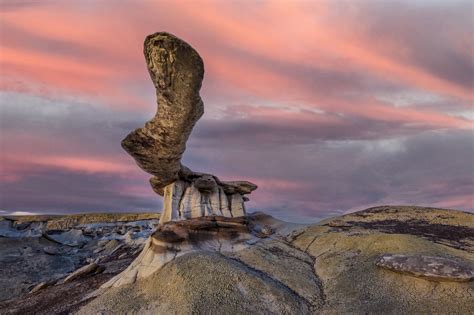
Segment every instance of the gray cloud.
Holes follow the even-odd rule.
[[[144,173],[140,178],[124,178],[118,175],[108,174],[94,174],[69,171],[63,169],[32,164],[23,166],[27,168],[31,168],[31,172],[27,172],[17,181],[12,182],[4,181],[0,183],[0,209],[8,211],[23,211],[37,213],[69,213],[86,212],[161,211],[161,199],[150,190],[148,195],[138,195],[128,192],[126,187],[143,187],[144,191],[148,190],[147,177]]]
[[[5,152],[14,152],[26,154],[37,154],[50,153],[59,155],[63,154],[94,155],[111,157],[116,156],[127,156],[120,146],[120,142],[131,129],[139,127],[146,120],[143,114],[117,111],[98,106],[94,106],[79,100],[56,100],[16,93],[1,92],[0,99],[2,105],[0,112],[0,121],[2,132],[0,144]],[[28,136],[38,137],[45,141],[41,143],[29,142]],[[26,139],[22,142],[19,135],[25,135]]]
[[[414,66],[421,68],[437,77],[456,84],[468,89],[472,89],[474,82],[474,60],[472,39],[474,35],[474,20],[472,16],[474,5],[472,1],[428,1],[424,2],[402,1],[385,1],[375,2],[371,1],[359,3],[357,17],[362,21],[359,25],[368,36],[373,39],[375,48],[396,46],[394,50],[386,52]]]
[[[238,174],[243,178],[249,176],[257,179],[262,184],[254,195],[254,207],[267,206],[283,217],[290,216],[303,218],[321,214],[325,215],[376,204],[406,204],[440,206],[450,205],[449,200],[459,198],[458,202],[451,203],[451,207],[472,211],[472,205],[466,197],[471,195],[474,188],[474,170],[472,166],[474,151],[471,131],[444,130],[424,132],[416,135],[375,140],[322,140],[302,145],[290,142],[266,146],[247,137],[247,145],[243,142],[236,146],[226,147],[221,138],[216,134],[214,146],[194,144],[187,153],[187,162],[192,167],[204,166],[206,171],[228,174]],[[279,180],[297,184],[297,187],[281,187],[271,185]],[[281,212],[282,208],[290,212],[286,214]]]

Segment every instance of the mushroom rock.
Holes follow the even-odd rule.
[[[249,199],[243,195],[252,193],[258,186],[247,181],[222,181],[212,174],[194,172],[181,164],[181,159],[186,147],[186,143],[195,124],[204,113],[204,105],[199,93],[204,73],[203,61],[197,52],[188,44],[171,34],[160,32],[145,37],[144,54],[149,73],[156,90],[157,100],[157,111],[154,117],[142,127],[131,132],[122,142],[122,147],[133,157],[140,168],[153,175],[150,180],[151,187],[157,194],[164,197],[163,209],[159,224],[168,222],[207,216],[237,217],[246,215],[244,202]]]

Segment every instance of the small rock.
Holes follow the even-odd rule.
[[[85,261],[89,264],[95,262],[96,258],[91,257],[87,257]]]
[[[95,254],[97,254],[101,252],[106,248],[103,247],[98,247],[100,248],[96,248],[93,252]]]
[[[267,236],[272,235],[274,233],[274,229],[270,226],[268,225],[264,225],[261,229],[261,233]]]
[[[48,239],[61,244],[71,246],[77,246],[79,247],[85,244],[89,239],[83,235],[83,234],[82,230],[78,229],[72,229],[65,232],[58,233],[44,234],[43,236]]]
[[[352,225],[342,220],[333,220],[326,224],[330,227],[345,228],[352,227]]]
[[[265,238],[275,233],[274,229],[270,226],[268,225],[264,225],[262,226],[257,226],[254,228],[254,232],[257,237],[261,238]]]
[[[122,253],[122,254],[118,256],[118,259],[122,259],[126,257],[128,254],[129,253],[124,252],[126,253]]]
[[[123,247],[123,244],[118,244],[120,245],[116,246],[116,248],[111,251],[109,255],[112,255],[113,254],[121,248]]]
[[[41,282],[31,289],[29,293],[31,293],[30,294],[41,290],[54,284],[57,281],[50,281],[48,282]]]
[[[251,239],[244,242],[248,245],[253,245],[257,243],[259,241],[255,239]]]
[[[102,248],[104,249],[103,254],[108,255],[112,254],[113,252],[117,247],[120,243],[118,240],[114,239],[112,240],[111,240]],[[100,252],[99,250],[98,252]]]
[[[194,181],[194,185],[199,191],[204,192],[212,192],[215,187],[217,186],[216,182],[212,176],[208,175],[203,175],[202,177],[198,178]]]
[[[102,247],[106,245],[109,241],[110,240],[100,240],[97,242],[97,246],[100,247]]]
[[[90,274],[96,272],[96,271],[99,267],[100,266],[96,263],[92,263],[88,265],[86,265],[78,269],[65,278],[61,283],[65,283],[70,282],[74,280]]]
[[[441,257],[414,255],[386,254],[379,258],[376,265],[382,268],[401,273],[434,281],[448,281],[465,282],[474,280],[474,267],[471,265],[457,260]]]
[[[58,255],[59,253],[59,251],[57,247],[51,246],[47,246],[43,248],[43,250],[46,254],[51,255]]]

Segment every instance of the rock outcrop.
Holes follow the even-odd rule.
[[[323,221],[290,238],[292,245],[304,251],[315,258],[314,268],[321,280],[325,295],[324,311],[331,314],[418,314],[422,313],[437,314],[468,314],[474,307],[472,296],[474,289],[474,281],[458,282],[425,277],[427,273],[399,273],[380,266],[380,259],[389,253],[401,257],[434,257],[427,260],[417,258],[416,269],[428,271],[433,260],[448,262],[455,260],[457,266],[463,266],[463,274],[469,274],[474,271],[474,214],[459,211],[407,206],[382,206]],[[415,271],[405,260],[403,269]]]
[[[212,175],[194,172],[181,164],[181,159],[186,147],[186,143],[195,124],[204,112],[204,105],[199,93],[204,73],[203,61],[197,52],[189,45],[171,34],[161,32],[147,36],[144,45],[144,53],[149,73],[156,90],[157,100],[157,111],[154,117],[142,127],[131,132],[122,142],[122,147],[133,157],[140,168],[153,175],[149,182],[156,193],[164,197],[164,204],[160,223],[212,215],[231,217],[244,216],[246,212],[243,195],[251,193],[258,186],[246,181],[224,182]]]
[[[93,214],[71,215],[10,216],[0,217],[0,234],[0,303],[4,300],[18,297],[27,293],[37,287],[35,291],[55,283],[86,264],[93,262],[106,267],[110,260],[112,267],[108,269],[107,273],[118,265],[125,264],[122,270],[117,270],[115,274],[126,268],[137,255],[155,229],[158,224],[159,214],[155,213],[127,214]],[[118,255],[123,255],[121,261],[115,260]],[[0,314],[5,314],[0,307]],[[112,276],[108,275],[104,281]]]

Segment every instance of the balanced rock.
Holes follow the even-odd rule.
[[[194,172],[180,163],[187,141],[195,124],[204,112],[204,106],[199,93],[204,73],[203,61],[197,52],[189,45],[171,34],[160,32],[145,37],[144,52],[148,70],[156,90],[157,100],[157,111],[154,117],[142,127],[131,132],[122,142],[122,147],[133,157],[140,168],[154,176],[149,180],[153,190],[165,199],[160,224],[172,221],[208,216],[240,217],[246,214],[244,202],[249,199],[243,195],[252,193],[258,186],[247,181],[233,181],[225,182],[210,174]]]

